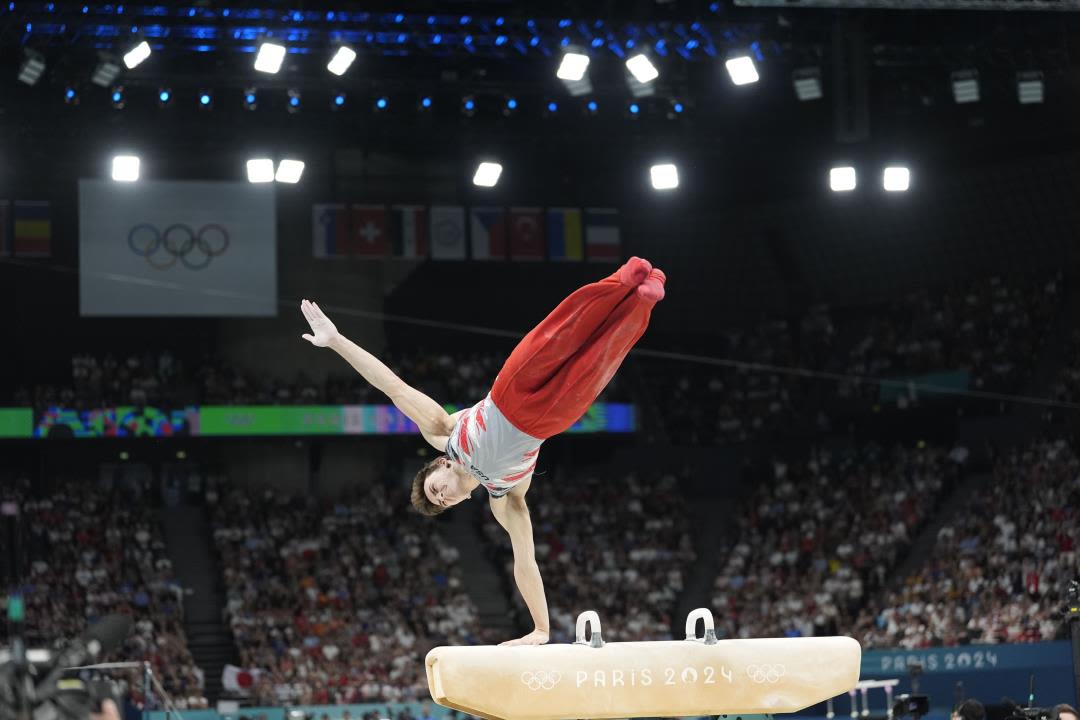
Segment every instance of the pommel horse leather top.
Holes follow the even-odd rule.
[[[846,637],[716,640],[711,610],[701,608],[688,614],[685,641],[604,643],[597,612],[582,612],[577,621],[577,641],[572,644],[503,647],[493,646],[437,647],[427,654],[426,667],[430,693],[437,704],[492,720],[569,720],[580,718],[670,717],[795,712],[853,689],[859,680],[861,649],[856,640]],[[696,637],[697,620],[705,621],[704,637]],[[591,629],[591,638],[586,641],[586,628]]]

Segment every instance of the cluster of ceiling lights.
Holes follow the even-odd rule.
[[[882,173],[882,187],[886,192],[895,193],[909,191],[911,183],[911,173],[909,168],[904,166],[888,166]],[[858,186],[858,174],[856,168],[851,166],[842,166],[831,168],[829,176],[830,189],[837,193],[845,193],[855,191]]]
[[[274,160],[266,157],[248,159],[246,163],[247,180],[252,183],[265,183],[276,182],[290,184],[297,184],[303,175],[305,163],[300,160],[289,158],[282,159],[275,165]],[[112,158],[111,169],[111,177],[115,182],[135,182],[140,179],[142,159],[136,155],[117,155]]]

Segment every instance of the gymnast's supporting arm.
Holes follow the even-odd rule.
[[[437,403],[428,396],[405,383],[378,359],[339,333],[334,325],[315,303],[303,299],[301,309],[314,334],[304,334],[303,338],[318,347],[329,347],[339,354],[370,384],[388,396],[395,406],[418,426],[425,440],[439,451],[444,451],[454,423],[453,418]]]
[[[522,638],[502,643],[504,645],[537,645],[548,643],[550,629],[548,609],[542,578],[536,561],[531,518],[524,497],[531,483],[531,475],[513,489],[507,496],[491,499],[490,504],[495,518],[510,535],[514,557],[514,573],[515,581],[532,617],[536,629]]]

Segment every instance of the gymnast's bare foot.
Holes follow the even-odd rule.
[[[664,299],[665,294],[666,275],[659,268],[653,268],[649,274],[648,278],[637,287],[637,292],[640,297],[654,302],[658,302]]]
[[[619,279],[622,284],[632,288],[637,287],[648,278],[649,274],[652,269],[652,265],[646,260],[635,256],[630,258],[619,270]]]

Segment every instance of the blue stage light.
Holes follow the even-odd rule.
[[[396,23],[401,23],[403,22],[405,17],[404,14],[400,13],[396,14],[394,19]]]
[[[673,111],[678,114],[684,112],[684,107],[682,103],[676,102],[673,106]]]
[[[517,108],[518,104],[515,98],[511,98],[507,100],[506,106],[509,110],[513,110]]]
[[[465,101],[464,106],[467,111],[473,111],[475,108],[475,102],[471,99]]]
[[[388,99],[385,97],[381,97],[377,99],[375,104],[377,109],[382,110],[386,109],[388,106]]]
[[[495,23],[496,26],[503,26],[505,23],[505,18],[500,16],[496,18]]]
[[[495,44],[499,46],[505,45],[507,41],[507,37],[501,35],[496,37]]]
[[[159,93],[159,101],[162,103],[168,103],[171,98],[171,93],[167,90],[161,90]]]
[[[604,40],[601,38],[594,38],[591,44],[593,48],[599,48],[604,45]]]
[[[442,35],[440,34],[435,34],[432,38],[432,44],[440,44],[442,41]]]
[[[640,106],[636,103],[631,103],[629,106],[629,112],[634,115],[640,114]]]
[[[112,95],[112,103],[118,103],[122,102],[123,96],[122,92],[118,91],[114,91]]]
[[[429,97],[424,97],[421,101],[421,106],[424,108],[430,108],[432,105],[432,99]]]
[[[595,101],[590,101],[587,105],[588,110],[593,113],[598,112],[598,103]]]
[[[467,15],[461,16],[460,23],[462,25],[466,25],[470,23],[471,21],[471,17]]]
[[[335,106],[340,107],[344,106],[346,99],[344,94],[339,93],[334,96],[333,102]]]
[[[201,93],[199,100],[200,104],[205,107],[210,105],[212,100],[211,96],[207,93]]]
[[[558,104],[553,101],[548,103],[547,110],[551,113],[556,113],[558,109]]]
[[[71,88],[67,88],[65,92],[65,99],[69,102],[75,99],[77,93]]]
[[[533,36],[530,40],[530,45],[534,47],[538,46],[540,43],[540,38],[537,36]]]

